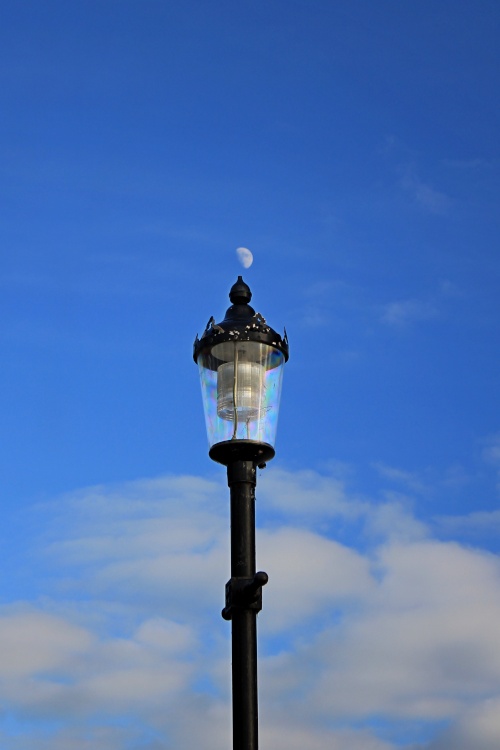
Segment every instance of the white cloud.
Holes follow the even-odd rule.
[[[369,595],[360,596],[357,607],[344,608],[338,621],[327,621],[317,636],[307,641],[298,640],[295,649],[263,660],[263,699],[270,713],[278,711],[281,703],[297,725],[314,727],[314,738],[331,723],[347,726],[363,725],[376,717],[397,727],[404,738],[405,721],[411,732],[418,723],[431,726],[451,723],[454,729],[443,737],[454,742],[431,744],[429,749],[491,750],[498,745],[487,744],[482,735],[500,739],[498,716],[492,709],[483,720],[481,707],[485,696],[498,696],[500,681],[500,638],[496,624],[500,615],[498,560],[494,557],[456,545],[430,541],[411,545],[387,545],[380,550],[377,584],[371,587]],[[363,746],[359,734],[348,743],[337,730],[326,746],[346,748]],[[473,731],[468,719],[477,713],[479,727]],[[371,735],[373,746],[382,741]]]
[[[380,318],[382,322],[395,328],[404,328],[411,324],[435,319],[446,313],[449,306],[461,293],[454,283],[444,279],[435,291],[424,298],[407,298],[397,299],[387,303],[381,307]]]
[[[500,469],[500,434],[498,434],[490,437],[487,441],[488,445],[483,452],[483,456],[486,461]]]
[[[500,491],[500,433],[489,438],[487,447],[483,450],[483,457],[485,461],[497,469],[498,479],[497,487]]]
[[[403,168],[403,175],[401,179],[401,185],[404,190],[413,197],[414,201],[424,209],[432,214],[442,215],[447,213],[452,203],[450,198],[444,193],[425,183],[417,176],[412,168],[408,165]]]
[[[88,650],[92,643],[92,637],[86,630],[63,619],[35,609],[23,607],[11,612],[7,610],[0,614],[0,681],[4,689],[11,682],[62,669],[80,655]]]
[[[449,730],[426,746],[426,750],[467,750],[497,750],[500,746],[500,694],[477,703],[465,710],[459,719]]]
[[[360,314],[365,315],[367,311],[366,302],[362,291],[356,286],[342,280],[321,279],[306,286],[302,292],[304,303],[298,310],[297,324],[305,328],[316,328],[334,323],[342,327],[345,325],[347,311],[351,326],[353,322]]]
[[[408,545],[389,545],[380,549],[375,570],[378,582],[338,624],[324,629],[313,644],[309,643],[271,666],[278,685],[289,685],[288,698],[303,703],[307,701],[306,709],[324,717],[331,716],[361,718],[374,715],[431,721],[459,716],[470,700],[482,700],[484,695],[498,690],[500,683],[500,636],[497,625],[500,614],[500,568],[497,558],[451,544],[427,541]],[[303,685],[291,676],[306,674]]]
[[[397,467],[389,466],[381,462],[374,462],[372,465],[380,475],[380,476],[393,482],[405,486],[413,492],[420,493],[425,492],[427,488],[421,477],[414,472],[410,472]]]
[[[365,501],[354,496],[347,492],[343,481],[330,475],[324,476],[314,471],[309,470],[289,471],[272,467],[272,471],[267,472],[259,479],[258,496],[258,503],[280,512],[284,516],[289,518],[302,517],[309,524],[320,517],[325,518],[339,517],[354,520],[364,514],[369,506]]]
[[[448,167],[465,170],[491,169],[497,167],[497,161],[493,159],[486,159],[482,157],[476,157],[478,158],[466,159],[444,159],[442,163]]]
[[[272,571],[270,582],[264,593],[266,597],[266,615],[262,625],[266,632],[284,631],[294,628],[297,624],[320,616],[330,608],[336,608],[368,593],[372,584],[369,561],[354,551],[336,542],[309,531],[295,528],[282,528],[274,532],[260,531],[258,541],[259,560],[265,570]]]
[[[316,730],[313,734],[309,729],[289,715],[280,714],[266,722],[262,734],[262,746],[280,750],[324,750],[328,748],[332,750],[391,750],[393,745],[376,738],[368,731],[359,731],[339,730],[335,731],[324,729]]]
[[[423,300],[411,299],[400,300],[389,303],[385,305],[382,311],[382,322],[397,327],[403,327],[414,322],[425,321],[434,318],[438,315],[438,311],[435,305],[431,302]]]
[[[410,504],[405,497],[392,493],[385,493],[391,501],[378,504],[372,508],[365,520],[366,532],[380,539],[389,539],[393,541],[412,541],[420,539],[428,535],[428,530],[426,526],[415,518],[410,510]]]
[[[436,190],[430,186],[416,180],[412,185],[416,201],[421,205],[432,213],[441,214],[446,213],[446,212],[451,204],[449,197],[442,192]]]
[[[485,441],[487,444],[483,451],[483,458],[487,463],[496,468],[497,472],[497,488],[500,492],[500,433],[491,436]]]
[[[500,530],[500,509],[493,511],[480,511],[471,513],[466,515],[452,516],[442,516],[436,519],[439,528],[448,534],[456,534],[481,535],[482,538],[493,536],[498,537]]]
[[[60,750],[116,750],[123,750],[137,734],[133,729],[114,726],[96,726],[92,724],[85,727],[70,727],[66,726],[53,732],[39,732],[27,728],[21,733],[16,732],[12,733],[0,730],[0,747],[12,750]],[[143,744],[140,750],[165,750],[165,744]]]
[[[186,686],[192,671],[191,656],[196,650],[197,644],[191,627],[163,620],[159,618],[141,623],[136,632],[127,637],[100,637],[60,616],[56,617],[33,608],[27,611],[0,617],[1,656],[0,677],[0,696],[4,704],[16,706],[23,715],[53,718],[89,716],[104,709],[108,715],[147,711],[170,699]]]
[[[290,472],[271,468],[259,478],[258,505],[263,527],[258,530],[258,565],[271,575],[259,621],[261,718],[262,741],[275,748],[330,747],[340,750],[395,750],[399,743],[385,736],[376,719],[404,725],[450,723],[446,734],[458,750],[489,750],[488,737],[497,730],[488,702],[500,694],[500,562],[494,555],[433,539],[428,528],[414,518],[410,504],[396,495],[380,504],[351,496],[343,480],[309,471]],[[45,591],[41,602],[0,610],[0,700],[17,722],[29,719],[25,731],[0,736],[5,750],[22,750],[33,746],[87,750],[89,736],[101,750],[188,748],[202,743],[209,750],[230,743],[230,628],[220,617],[224,584],[229,574],[227,487],[194,477],[168,477],[82,491],[43,512],[55,513],[47,560],[65,575],[64,587]],[[330,530],[352,526],[364,546],[359,549],[335,539]],[[418,486],[418,477],[383,465],[382,479]],[[45,721],[55,722],[58,728],[43,729]],[[438,737],[428,750],[441,750]],[[47,731],[54,743],[43,745]]]
[[[193,477],[167,477],[154,480],[142,480],[111,488],[98,487],[66,499],[63,512],[58,515],[57,529],[65,531],[63,540],[55,539],[46,551],[55,560],[64,559],[66,568],[70,565],[76,570],[84,566],[85,578],[68,576],[67,586],[85,591],[87,595],[105,597],[113,601],[134,601],[134,606],[151,606],[152,602],[169,616],[174,611],[173,600],[165,597],[165,590],[175,596],[175,605],[184,617],[188,608],[212,603],[224,576],[228,544],[227,531],[227,508],[222,501],[226,493],[223,485]]]

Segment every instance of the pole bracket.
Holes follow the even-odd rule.
[[[267,573],[261,571],[256,573],[253,578],[239,577],[233,577],[226,583],[225,592],[225,606],[221,613],[224,620],[231,620],[233,611],[237,609],[242,610],[252,610],[258,613],[262,608],[262,588],[268,581],[268,577]]]

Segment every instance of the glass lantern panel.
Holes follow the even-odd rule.
[[[220,442],[230,440],[253,440],[274,446],[276,434],[284,358],[281,352],[269,345],[257,342],[243,342],[236,341],[221,343],[201,353],[198,359],[209,447]]]

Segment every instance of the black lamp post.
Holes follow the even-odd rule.
[[[199,365],[210,458],[226,466],[231,504],[231,577],[226,586],[225,606],[222,612],[223,619],[232,620],[233,746],[234,750],[258,750],[257,666],[256,616],[262,607],[262,587],[269,579],[265,572],[256,572],[255,551],[255,501],[256,467],[263,468],[268,460],[273,458],[283,367],[288,358],[288,343],[285,331],[283,338],[268,325],[263,317],[250,306],[251,291],[240,275],[228,294],[232,304],[220,325],[211,317],[201,339],[196,338],[194,345],[194,359]]]

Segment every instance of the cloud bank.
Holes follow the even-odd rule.
[[[276,750],[331,747],[337,750],[443,750],[491,750],[500,744],[500,559],[489,552],[436,538],[405,506],[394,500],[378,503],[352,495],[339,478],[310,471],[292,472],[272,467],[258,481],[258,565],[271,575],[259,621],[261,745]],[[33,572],[40,594],[31,601],[5,603],[0,612],[0,695],[6,719],[0,732],[0,745],[7,750],[31,748],[123,750],[230,746],[230,629],[219,615],[229,569],[227,488],[223,484],[198,477],[171,476],[110,487],[95,487],[69,495],[38,511],[46,522],[38,553],[39,569]]]

